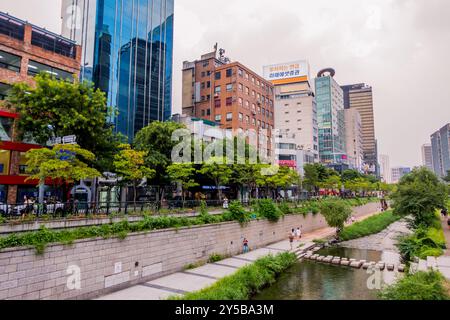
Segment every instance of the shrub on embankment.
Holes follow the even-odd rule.
[[[247,300],[264,288],[274,283],[280,274],[296,262],[296,258],[294,254],[290,253],[282,253],[275,256],[269,256],[261,258],[252,264],[244,267],[240,269],[235,273],[219,280],[211,286],[196,292],[189,293],[181,297],[171,299],[186,300]]]
[[[354,223],[353,225],[344,228],[343,232],[339,235],[341,240],[346,241],[364,237],[381,232],[391,225],[393,223],[397,221],[402,217],[396,215],[391,211],[387,211],[368,218],[362,221]]]
[[[449,300],[450,298],[448,290],[448,283],[439,272],[432,271],[430,272],[418,272],[414,274],[405,276],[393,285],[386,288],[380,292],[380,298],[384,300]]]
[[[444,233],[439,218],[436,217],[432,227],[427,227],[423,226],[416,229],[412,235],[401,237],[398,241],[397,246],[404,262],[411,262],[416,256],[421,259],[425,259],[428,257],[438,257],[442,255],[443,251],[446,247],[446,243]]]

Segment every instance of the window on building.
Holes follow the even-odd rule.
[[[205,84],[203,81],[201,84],[201,89],[205,89]]]
[[[246,119],[246,123],[249,124],[250,122],[250,118],[247,114]]]
[[[232,69],[227,69],[226,72],[226,77],[232,77],[233,72]]]
[[[212,96],[208,94],[206,97],[206,100],[209,101],[211,97]]]
[[[249,95],[249,89],[247,86],[245,89],[245,94]]]
[[[256,119],[254,118],[252,118],[252,125],[255,126],[256,124]]]
[[[245,73],[245,77],[247,81],[249,79],[249,75],[246,71]]]
[[[255,112],[256,112],[256,105],[254,104],[252,104],[252,111]]]
[[[249,101],[246,100],[245,103],[245,108],[247,108],[248,110],[249,106]]]
[[[211,82],[209,81],[206,82],[206,87],[209,88],[211,87]]]
[[[20,72],[21,61],[21,57],[16,55],[11,54],[4,51],[0,51],[0,68],[2,68],[17,72]]]
[[[205,67],[209,66],[209,61],[204,61],[203,63],[203,67]]]
[[[210,77],[209,76],[211,75],[211,71],[207,70],[209,71],[206,71],[206,76]]]
[[[220,114],[215,116],[215,121],[220,123],[221,121],[222,116]]]
[[[233,84],[231,83],[229,84],[227,84],[226,87],[227,92],[231,92],[233,89]]]
[[[266,117],[269,117],[269,112],[270,111],[266,110]]]
[[[10,89],[11,89],[11,85],[6,84],[4,83],[0,83],[0,100],[5,100],[7,96]]]
[[[241,77],[243,77],[243,70],[242,69],[238,69],[238,75]]]
[[[215,99],[214,102],[215,107],[217,108],[221,107],[221,99]]]
[[[263,107],[262,112],[263,117],[265,114],[265,109]]]
[[[258,79],[256,82],[257,87],[258,86],[260,86],[260,81]]]
[[[220,80],[221,78],[221,72],[219,71],[220,72],[216,72],[215,75],[215,80]]]
[[[33,76],[34,76],[40,73],[40,72],[44,72],[49,74],[59,80],[67,79],[72,80],[74,75],[69,72],[60,69],[54,68],[48,65],[42,64],[32,60],[29,60],[28,69],[28,75]]]
[[[209,109],[206,110],[206,115],[209,116],[211,115],[211,110]]]
[[[232,97],[228,97],[227,99],[226,97],[226,106],[232,106],[233,102],[233,98]]]
[[[256,93],[253,89],[252,94],[252,96],[255,97],[256,95]]]
[[[244,121],[243,120],[243,114],[241,113],[239,113],[238,117],[240,122]]]
[[[227,113],[226,118],[227,121],[231,121],[233,118],[233,113]]]
[[[11,151],[7,150],[0,150],[0,175],[9,175],[10,160],[11,156]]]
[[[13,118],[5,117],[0,117],[0,141],[12,141],[12,136],[13,130],[14,120]]]
[[[258,107],[258,114],[261,114],[261,107]]]
[[[201,77],[205,77],[205,75],[206,75],[204,71],[202,72],[201,73]]]
[[[25,155],[27,154],[24,152],[20,152],[19,157],[19,173],[20,175],[24,175],[28,173],[26,173],[27,164],[27,160],[28,160]]]
[[[239,105],[239,106],[243,106],[243,99],[241,98],[238,99]]]
[[[251,80],[254,85],[255,82],[255,76],[254,78],[253,75]]]
[[[215,92],[216,94],[220,94],[221,92],[221,86],[216,86],[215,88]]]

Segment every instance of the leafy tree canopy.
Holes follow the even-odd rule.
[[[35,77],[35,85],[31,86],[25,83],[14,84],[8,96],[8,106],[20,114],[17,124],[20,139],[30,138],[38,144],[45,145],[51,138],[72,135],[77,136],[77,144],[83,149],[90,151],[95,154],[94,164],[98,169],[107,170],[111,167],[112,159],[118,145],[117,138],[113,134],[112,128],[107,122],[108,111],[105,94],[100,90],[95,90],[91,83],[75,81],[59,81],[47,74],[40,74]]]
[[[82,148],[77,145],[56,145],[51,149],[44,148],[31,150],[26,153],[27,163],[27,167],[26,172],[30,175],[28,179],[39,180],[42,184],[48,178],[62,182],[69,183],[77,182],[84,179],[100,177],[102,175],[95,169],[90,167],[86,162],[91,162],[95,159],[95,155],[91,152]]]

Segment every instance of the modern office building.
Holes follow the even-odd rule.
[[[361,116],[362,128],[363,143],[364,161],[366,169],[365,168],[366,173],[371,174],[379,175],[379,169],[377,149],[377,144],[375,135],[374,112],[373,93],[372,88],[363,83],[361,84],[346,85],[342,87],[344,95],[344,105],[345,109],[354,109],[358,110]]]
[[[432,152],[432,158],[434,171],[438,176],[443,177],[447,176],[448,171],[450,171],[450,124],[447,124],[442,128],[431,136]]]
[[[185,61],[183,65],[182,102],[183,114],[219,123],[221,127],[231,132],[233,136],[240,135],[246,135],[250,144],[257,148],[260,155],[269,160],[273,160],[273,149],[272,132],[274,128],[274,88],[272,84],[239,62],[232,62],[224,56],[224,50],[217,50],[217,44],[213,52],[202,55],[200,59],[192,62]]]
[[[344,112],[345,119],[346,143],[346,151],[348,158],[348,163],[351,168],[363,172],[364,167],[363,146],[362,128],[361,119],[359,112],[355,109],[345,109]]]
[[[12,84],[22,82],[34,85],[34,76],[41,72],[47,73],[58,79],[71,79],[80,73],[81,48],[68,39],[4,13],[0,12],[0,142],[0,203],[18,203],[23,201],[24,196],[37,197],[37,181],[27,180],[25,153],[29,150],[41,147],[30,141],[19,141],[14,123],[19,115],[4,106],[4,100],[7,96]],[[55,192],[47,187],[45,192]]]
[[[422,165],[427,168],[433,171],[434,171],[433,164],[432,149],[432,145],[430,144],[424,144],[421,149],[422,155]]]
[[[398,183],[401,179],[401,178],[410,173],[411,173],[411,168],[407,167],[394,167],[396,168],[392,168],[392,172],[391,183],[395,183],[394,184]]]
[[[293,138],[296,149],[305,151],[308,154],[312,154],[315,162],[319,161],[317,109],[314,93],[310,85],[310,70],[308,61],[301,60],[301,61],[265,66],[263,72],[265,79],[271,82],[275,87],[275,106],[274,110],[275,120],[275,128],[280,131],[283,135],[288,135]]]
[[[171,117],[172,73],[174,6],[174,0],[149,1],[145,0],[62,0],[62,33],[83,46],[81,78],[93,81],[96,86],[106,93],[108,104],[112,109],[110,121],[115,127],[117,132],[124,134],[131,140],[138,131],[153,121],[165,121]]]
[[[335,69],[325,69],[319,72],[315,81],[316,98],[318,119],[319,139],[319,153],[321,162],[325,164],[335,166],[337,165],[348,164],[348,159],[346,152],[346,141],[344,107],[344,102],[343,91],[334,78],[335,74]]]
[[[388,183],[390,184],[392,180],[392,174],[390,166],[390,159],[388,155],[379,155],[380,171],[381,178],[383,182]]]

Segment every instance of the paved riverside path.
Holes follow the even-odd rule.
[[[247,253],[235,256],[218,262],[205,265],[197,268],[176,273],[166,276],[110,294],[101,297],[96,300],[163,300],[175,295],[181,295],[186,293],[203,289],[211,285],[221,278],[232,274],[242,267],[252,263],[260,258],[271,254],[275,255],[282,252],[290,251],[290,247],[289,240],[285,240]],[[328,227],[303,234],[301,241],[294,241],[294,251],[299,250],[300,244],[304,247],[310,246],[313,240],[329,237],[335,235],[335,228]],[[375,212],[356,219],[359,221],[379,213]]]

